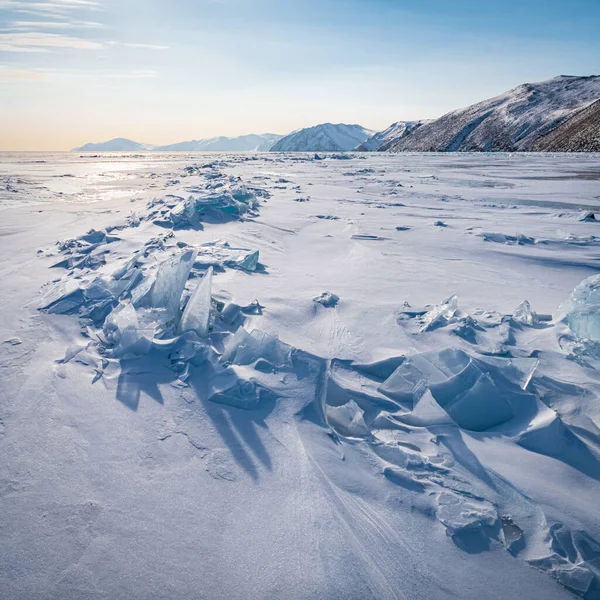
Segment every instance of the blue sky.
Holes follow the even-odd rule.
[[[505,0],[501,2],[424,0],[412,2],[387,0],[137,0],[0,0],[0,150],[67,149],[85,142],[123,136],[145,142],[166,143],[195,138],[269,131],[281,133],[325,121],[357,123],[378,130],[399,119],[435,118],[448,111],[486,98],[527,81],[538,81],[562,74],[600,74],[600,0]]]

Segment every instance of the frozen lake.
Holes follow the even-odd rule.
[[[1,247],[0,330],[0,597],[10,599],[239,599],[287,598],[291,599],[600,598],[600,352],[595,344],[577,339],[563,322],[563,305],[574,288],[600,268],[600,159],[597,155],[519,154],[140,154],[0,153],[0,243]]]

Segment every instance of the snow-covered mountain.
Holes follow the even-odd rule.
[[[118,152],[127,151],[145,151],[153,149],[152,145],[137,142],[124,138],[115,138],[108,141],[96,143],[87,143],[82,146],[73,149],[72,152],[109,152],[113,151]]]
[[[332,152],[349,151],[354,149],[374,134],[376,132],[355,124],[336,124],[326,123],[295,131],[279,140],[270,150],[276,152]]]
[[[390,146],[389,151],[415,151],[419,152],[436,151],[531,151],[538,140],[571,116],[600,98],[600,76],[579,77],[573,76],[561,76],[544,82],[523,84],[503,94],[463,109],[451,112],[434,121],[419,128],[411,134],[398,140]]]
[[[600,152],[600,99],[582,110],[571,116],[538,141],[533,149],[537,151],[562,152]]]
[[[265,133],[267,134],[251,134],[234,137],[227,137],[223,136],[198,140],[194,140],[159,146],[141,143],[123,138],[116,138],[102,143],[88,143],[71,151],[75,152],[102,151],[106,152],[115,151],[144,151],[187,152],[203,151],[208,152],[218,152],[227,151],[232,152],[255,151],[269,151],[273,144],[284,136],[277,134]]]
[[[252,134],[233,137],[228,137],[222,136],[206,139],[194,140],[156,147],[154,151],[167,151],[171,152],[184,151],[204,151],[209,152],[214,151],[218,152],[227,151],[233,152],[244,151],[269,151],[276,142],[284,136],[277,134],[265,133],[267,134]]]
[[[399,121],[394,123],[384,130],[376,133],[374,135],[358,146],[357,150],[362,151],[386,151],[390,144],[409,135],[422,125],[429,122],[428,120],[419,120],[417,121]]]

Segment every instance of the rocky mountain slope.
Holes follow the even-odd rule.
[[[359,125],[337,124],[325,123],[293,132],[279,140],[271,149],[271,151],[284,152],[332,152],[349,151],[354,149],[373,135],[375,132]]]
[[[563,152],[600,152],[600,99],[570,117],[538,141],[532,148],[536,151]]]
[[[419,128],[412,134],[397,140],[389,147],[390,151],[442,152],[457,151],[526,151],[534,149],[538,141],[568,119],[600,98],[600,76],[579,77],[561,76],[544,82],[521,85],[503,94],[463,109],[451,112],[434,121]]]

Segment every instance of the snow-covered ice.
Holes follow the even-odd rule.
[[[104,154],[80,154],[4,154],[0,160],[0,177],[12,182],[0,196],[2,271],[0,326],[0,599],[99,599],[363,599],[600,598],[600,371],[598,273],[600,171],[596,155],[278,154]]]

